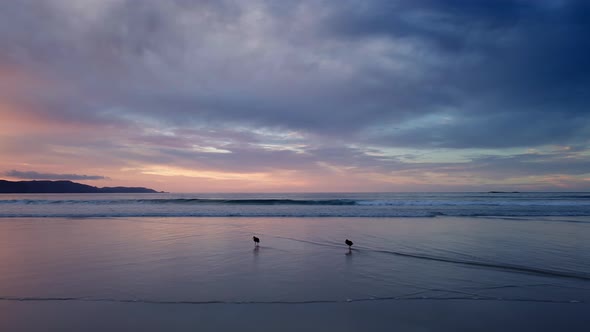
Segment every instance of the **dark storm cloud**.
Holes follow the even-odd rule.
[[[10,177],[22,179],[41,180],[104,180],[109,178],[103,176],[89,175],[66,174],[41,173],[34,171],[24,171],[12,170],[5,172],[5,175]]]
[[[585,0],[545,1],[508,0],[488,1],[454,0],[437,1],[429,0],[405,1],[346,1],[346,5],[337,7],[324,23],[327,29],[340,38],[363,38],[379,36],[389,37],[396,41],[403,39],[414,40],[433,47],[432,51],[442,56],[449,55],[463,57],[474,55],[482,56],[483,64],[499,64],[510,65],[511,69],[516,69],[515,64],[525,65],[518,72],[526,71],[530,74],[521,78],[532,82],[539,78],[552,81],[557,77],[543,75],[551,72],[561,78],[572,75],[574,79],[580,78],[587,79],[578,69],[588,68],[589,61],[587,56],[590,44],[584,36],[590,28],[588,19],[590,4]],[[494,76],[518,77],[512,71],[499,71]],[[476,73],[468,73],[474,76],[483,76]]]
[[[444,106],[451,115],[463,118],[452,126],[442,127],[434,124],[411,130],[394,133],[390,144],[408,146],[487,147],[532,146],[550,143],[565,143],[579,140],[590,133],[584,123],[588,118],[590,95],[587,91],[590,83],[590,42],[587,36],[590,31],[590,3],[582,1],[405,1],[349,2],[349,7],[343,6],[328,20],[333,33],[341,38],[358,39],[373,37],[386,37],[394,41],[409,40],[425,47],[424,51],[434,54],[443,60],[420,82],[423,88],[417,87],[409,98],[424,99],[427,103],[414,109],[414,114],[435,113],[437,106]],[[446,98],[434,97],[428,86],[435,86]],[[394,82],[402,78],[391,76],[388,81]]]

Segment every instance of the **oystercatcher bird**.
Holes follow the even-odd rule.
[[[258,237],[254,236],[252,237],[254,238],[252,238],[255,243],[255,246],[258,246],[260,242],[260,239]]]
[[[348,239],[346,239],[345,242],[345,244],[349,246],[349,252],[351,249],[352,244],[353,246],[353,242]]]

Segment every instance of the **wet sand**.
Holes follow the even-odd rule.
[[[409,301],[385,301],[327,304],[205,304],[201,305],[124,303],[44,302],[24,302],[0,301],[0,331],[176,331],[373,331],[581,331],[587,331],[590,324],[590,304],[511,303],[467,300],[413,300]]]
[[[587,331],[590,326],[590,291],[588,223],[541,219],[513,220],[483,218],[21,218],[0,220],[0,331],[348,331]],[[351,254],[343,241],[352,235],[355,243]],[[252,234],[260,236],[262,245],[255,249]]]

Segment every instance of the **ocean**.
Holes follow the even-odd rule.
[[[365,193],[329,194],[316,193],[312,194],[32,194],[0,195],[0,217],[201,217],[379,217],[420,217],[453,216],[482,217],[487,216],[522,217],[541,216],[590,216],[590,193]]]
[[[38,194],[0,195],[0,313],[0,331],[86,330],[194,330],[195,325],[211,330],[316,330],[425,331],[429,330],[532,331],[588,331],[590,306],[590,193],[354,193],[346,194]],[[351,251],[344,243],[345,238],[354,241]],[[260,247],[255,247],[252,236],[261,238]]]

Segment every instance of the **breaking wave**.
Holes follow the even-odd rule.
[[[177,199],[126,199],[106,200],[102,199],[90,200],[60,200],[24,199],[0,200],[0,204],[27,205],[76,205],[80,204],[101,205],[137,204],[154,205],[176,204],[181,205],[295,205],[326,206],[348,206],[352,205],[367,206],[532,206],[590,206],[590,199],[572,200],[502,200],[504,201],[490,200],[487,201],[479,200],[373,200],[333,199],[308,200],[306,199],[224,199],[190,198],[179,198]]]

